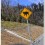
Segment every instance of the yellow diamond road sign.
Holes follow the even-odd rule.
[[[25,8],[21,11],[21,14],[20,14],[23,18],[28,19],[29,17],[29,15],[30,17],[32,13],[29,9]]]

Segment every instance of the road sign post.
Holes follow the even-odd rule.
[[[28,19],[27,21],[27,29],[29,33],[29,28]]]
[[[30,31],[29,27],[30,29],[28,21],[29,15],[30,17],[32,13],[29,9],[25,8],[22,10],[20,15],[27,20],[27,29],[29,33],[30,39],[31,41],[31,29]],[[33,43],[29,44],[32,45],[32,44]]]
[[[27,28],[30,38],[31,42],[32,41],[31,32],[30,27],[27,19]],[[32,42],[29,44],[32,45]]]

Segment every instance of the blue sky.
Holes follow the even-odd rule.
[[[17,3],[21,4],[22,5],[26,5],[24,6],[31,5],[33,3],[34,3],[38,4],[39,2],[42,3],[45,1],[43,0],[11,0],[10,6],[11,5],[17,5]]]

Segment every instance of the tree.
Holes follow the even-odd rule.
[[[1,12],[3,18],[3,16],[4,16],[6,21],[7,19],[8,21],[9,12],[9,8],[10,0],[1,0],[1,6],[2,4],[1,8],[2,7],[1,11],[2,9],[3,15]],[[6,16],[7,17],[5,17],[5,16]]]

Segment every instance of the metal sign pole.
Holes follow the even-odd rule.
[[[28,28],[27,26],[28,32],[30,32],[29,28],[28,19],[27,22]]]
[[[31,32],[29,28],[31,28],[29,26],[28,19],[27,21],[27,29],[29,33],[30,39],[31,41]],[[29,44],[32,45],[32,42]]]

